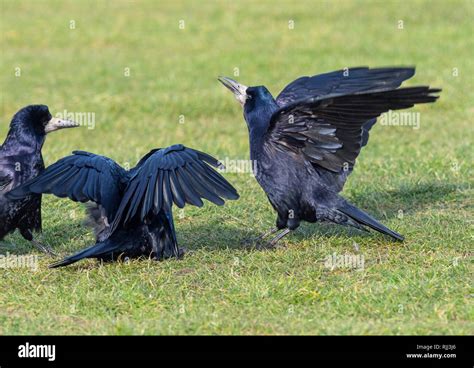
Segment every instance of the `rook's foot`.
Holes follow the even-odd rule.
[[[57,256],[57,255],[50,247],[39,242],[35,240],[32,240],[33,245],[39,249],[41,251],[53,257]]]
[[[183,259],[185,254],[188,253],[187,249],[185,248],[181,248],[181,246],[178,250],[178,257],[176,258],[181,259]]]
[[[279,241],[280,240],[290,232],[290,229],[286,228],[281,233],[277,235],[270,241],[266,243],[263,247],[263,249],[273,249]]]
[[[255,238],[250,238],[242,240],[241,243],[246,245],[257,244],[262,240],[268,236],[272,234],[273,234],[279,230],[278,228],[273,228]]]

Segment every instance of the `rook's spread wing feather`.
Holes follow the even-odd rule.
[[[109,221],[112,221],[114,217],[121,198],[121,192],[125,184],[123,181],[127,174],[125,170],[112,160],[105,157],[82,151],[74,151],[73,155],[65,157],[48,167],[45,171],[35,178],[16,188],[7,194],[9,198],[20,198],[31,193],[38,193],[53,194],[62,198],[67,197],[76,202],[83,202],[92,201],[102,206]]]
[[[179,145],[174,145],[167,148],[158,150],[151,154],[134,173],[130,179],[122,201],[118,210],[116,218],[110,229],[112,233],[120,223],[126,224],[134,220],[142,221],[147,217],[156,215],[161,211],[170,212],[173,203],[181,208],[188,204],[200,207],[203,205],[202,199],[206,199],[218,205],[224,204],[224,199],[235,199],[239,197],[235,188],[210,166],[219,167],[219,161],[204,153]]]
[[[295,101],[303,99],[303,98],[337,94],[345,94],[375,90],[390,90],[399,87],[403,81],[410,78],[414,75],[415,71],[414,67],[393,67],[381,68],[355,67],[309,77],[305,76],[297,79],[285,87],[276,99],[277,104],[281,107]]]
[[[343,169],[352,168],[363,144],[364,132],[371,127],[366,125],[372,119],[389,110],[405,109],[419,103],[426,103],[435,101],[438,97],[431,94],[441,91],[424,86],[397,89],[332,95],[308,98],[294,102],[279,109],[272,115],[265,142],[283,150],[289,150],[301,155],[308,161],[333,172],[339,172]]]

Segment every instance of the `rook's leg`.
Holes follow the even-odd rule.
[[[277,243],[280,240],[285,236],[291,231],[290,229],[286,228],[281,233],[277,235],[269,242],[264,246],[267,248],[273,248]]]
[[[41,243],[33,238],[33,235],[30,229],[19,229],[21,234],[25,239],[29,241],[36,247],[41,251],[52,256],[57,256],[57,254],[48,246]]]
[[[244,239],[243,243],[247,243],[248,244],[252,243],[256,243],[270,235],[271,235],[278,231],[279,229],[275,227],[269,230],[257,237],[256,238]]]

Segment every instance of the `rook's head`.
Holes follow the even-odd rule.
[[[225,77],[224,77],[219,76],[218,79],[223,85],[233,93],[236,100],[240,103],[242,107],[244,107],[249,97],[249,95],[247,95],[247,91],[248,87],[235,81],[235,80]]]
[[[51,113],[46,105],[29,105],[18,111],[14,116],[11,122],[11,128],[20,130],[25,132],[32,133],[37,136],[43,136],[53,131],[66,128],[77,127],[79,125],[73,121],[54,117],[52,117]]]
[[[272,112],[278,107],[273,97],[266,87],[260,86],[248,87],[229,78],[225,77],[218,77],[218,80],[227,88],[232,92],[237,100],[243,108],[245,118],[250,127],[261,122],[263,124],[270,117]]]
[[[234,94],[234,96],[243,108],[248,107],[261,103],[270,102],[274,101],[273,97],[265,86],[260,86],[248,87],[244,85],[239,83],[234,80],[227,77],[218,77],[219,81]]]

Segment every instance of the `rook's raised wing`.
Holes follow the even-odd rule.
[[[111,159],[105,157],[82,151],[74,151],[73,155],[65,157],[48,167],[45,171],[35,178],[14,189],[7,194],[7,198],[16,199],[21,198],[31,193],[36,193],[53,194],[61,198],[67,197],[76,202],[85,202],[92,201],[100,205],[105,210],[105,214],[110,222],[114,218],[117,208],[120,203],[122,191],[126,185],[125,180],[127,172]]]
[[[114,222],[111,226],[110,232],[114,231],[120,223],[126,224],[135,219],[142,221],[146,218],[157,214],[162,210],[169,212],[174,202],[180,209],[188,203],[199,207],[203,205],[202,198],[206,199],[218,205],[224,205],[224,199],[235,199],[239,197],[235,188],[210,166],[218,167],[219,163],[216,159],[202,152],[188,148],[182,145],[174,145],[167,148],[158,150],[151,154],[130,179]]]
[[[343,169],[352,168],[361,149],[363,131],[362,126],[372,119],[389,110],[405,109],[419,103],[433,102],[439,97],[431,95],[441,90],[423,86],[421,87],[412,87],[386,91],[386,90],[333,95],[308,98],[294,102],[279,109],[273,114],[270,123],[265,139],[265,144],[270,144],[279,149],[291,151],[303,155],[306,160],[310,162],[333,172],[339,172]]]
[[[397,67],[375,68],[371,69],[367,67],[354,67],[332,72],[309,77],[309,76],[300,77],[285,87],[276,99],[277,104],[281,107],[295,101],[309,97],[318,97],[326,95],[345,94],[375,90],[390,90],[399,87],[403,81],[412,77],[415,72],[415,68],[411,67]]]

